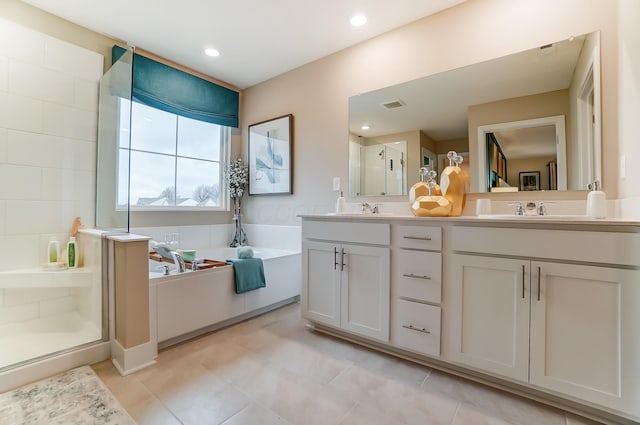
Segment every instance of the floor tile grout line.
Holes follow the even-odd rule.
[[[426,375],[419,386],[421,389],[425,389],[425,386],[424,386],[429,377],[431,376],[432,370],[433,369],[429,368],[427,373]]]
[[[358,406],[360,402],[359,401],[355,401],[353,405],[344,413],[336,423],[336,425],[339,425],[343,423],[343,422],[354,409]]]
[[[322,385],[328,386],[329,385],[341,376],[345,374],[355,366],[355,363],[351,361],[349,361],[349,365],[343,370],[341,371],[335,376],[332,379]]]
[[[450,423],[450,425],[454,425],[455,421],[462,404],[462,401],[458,401],[458,403],[456,407],[456,409]]]

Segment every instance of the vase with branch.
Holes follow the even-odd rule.
[[[247,236],[242,226],[241,213],[242,199],[247,188],[248,184],[248,167],[245,166],[241,158],[237,158],[229,164],[225,171],[225,179],[233,207],[233,218],[235,230],[233,238],[230,244],[230,247],[242,246],[247,244]]]

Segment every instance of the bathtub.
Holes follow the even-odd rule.
[[[236,294],[234,288],[233,269],[231,265],[195,271],[188,270],[184,273],[176,273],[174,264],[150,261],[150,295],[153,301],[156,321],[151,324],[152,339],[155,336],[159,349],[249,318],[298,300],[301,288],[301,263],[300,252],[296,252],[259,247],[254,249],[254,257],[263,258],[266,283],[266,287],[241,294]],[[223,261],[236,258],[236,248],[198,249],[197,258]],[[170,265],[170,274],[166,275],[156,270],[157,265]]]
[[[209,259],[223,262],[229,259],[233,259],[237,258],[236,252],[237,248],[223,247],[218,248],[210,248],[197,250],[196,258],[201,259]],[[289,251],[271,248],[253,247],[254,257],[261,258],[265,261],[277,258],[299,255],[299,252]],[[169,266],[170,275],[174,275],[176,268],[172,263],[158,262],[149,259],[149,279],[163,278],[167,277],[161,269],[165,265]],[[192,272],[187,268],[186,272]]]

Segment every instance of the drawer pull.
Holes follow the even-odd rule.
[[[433,239],[430,237],[426,237],[408,236],[404,236],[404,239],[417,240],[430,241]]]
[[[421,276],[410,273],[411,274],[403,274],[404,277],[420,279],[429,280],[431,280],[431,277],[426,275]]]
[[[523,263],[522,268],[522,299],[525,299],[525,266]]]
[[[423,333],[430,334],[431,332],[425,328],[417,328],[415,327],[411,324],[407,325],[402,325],[402,327],[407,329]]]

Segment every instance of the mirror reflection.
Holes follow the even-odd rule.
[[[601,180],[600,137],[600,95],[599,32],[594,32],[514,54],[351,97],[349,103],[349,196],[377,196],[406,195],[410,186],[418,180],[418,169],[423,165],[430,165],[440,174],[446,163],[446,153],[451,150],[462,153],[471,178],[472,192],[491,192],[546,190],[584,190],[592,180]]]

